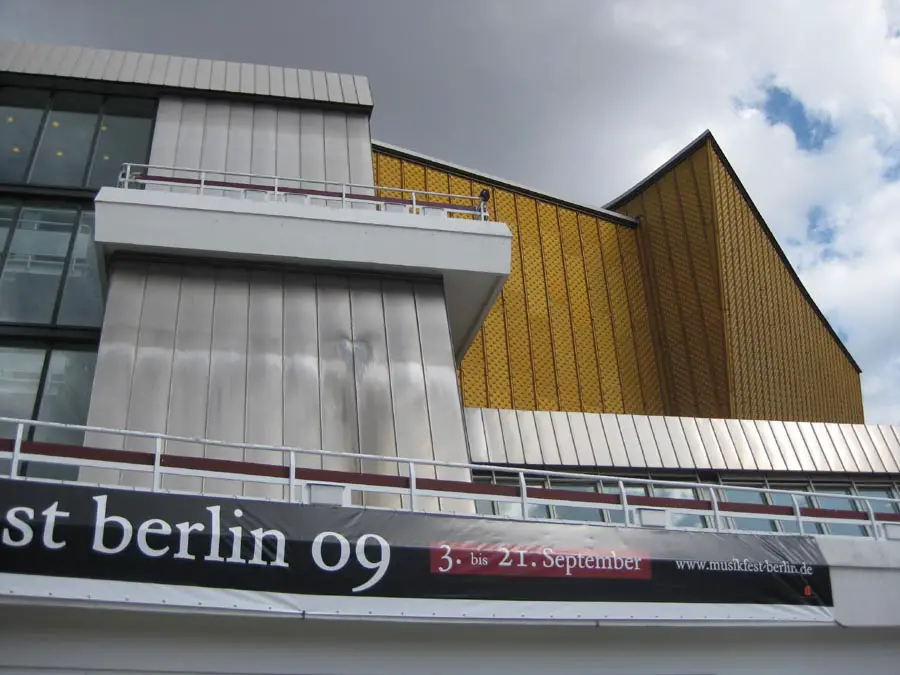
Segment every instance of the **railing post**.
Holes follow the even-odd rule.
[[[871,535],[874,539],[879,540],[881,539],[879,525],[876,519],[874,510],[870,500],[864,499],[871,526]]]
[[[19,479],[18,469],[25,427],[24,423],[18,423],[16,429],[16,433],[13,450],[13,454],[10,469],[10,478],[15,479]]]
[[[408,461],[409,484],[410,498],[410,511],[417,512],[417,484],[415,467],[414,462]]]
[[[293,503],[295,500],[296,478],[296,455],[294,450],[289,451],[289,488],[288,499],[289,503]]]
[[[416,192],[412,190],[412,212],[415,216],[417,207],[416,206]]]
[[[130,174],[131,164],[126,162],[125,167],[125,173],[123,189],[128,189],[131,181]]]
[[[157,493],[160,489],[161,477],[160,473],[161,465],[161,458],[163,453],[164,443],[164,439],[158,436],[155,440],[155,445],[154,460],[152,482],[152,491]]]
[[[622,507],[624,523],[625,527],[631,527],[629,515],[627,493],[624,485],[624,481],[620,480],[619,479],[618,484],[620,496],[620,503]]]
[[[205,186],[206,172],[201,170],[200,175],[200,187],[199,194],[203,195],[205,190]]]
[[[805,534],[803,524],[804,523],[798,499],[796,494],[791,493],[791,497],[794,507],[800,535]]]
[[[341,189],[341,205],[342,209],[346,209],[346,184],[342,184]]]
[[[716,531],[723,531],[721,516],[719,508],[718,501],[716,494],[716,490],[714,487],[710,487],[711,502]]]
[[[518,471],[520,495],[521,500],[522,518],[524,520],[529,520],[528,511],[527,485],[524,473],[523,471]]]

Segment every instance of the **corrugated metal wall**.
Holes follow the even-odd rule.
[[[686,418],[653,416],[503,410],[466,408],[465,417],[472,461],[476,463],[542,465],[549,468],[668,469],[825,473],[851,474],[862,473],[897,474],[900,470],[900,426],[752,420]]]
[[[328,110],[302,109],[294,107],[190,98],[166,97],[160,101],[150,155],[150,164],[203,170],[261,174],[372,185],[373,181],[368,114]],[[303,185],[299,180],[295,186],[322,189],[320,185]],[[221,176],[211,173],[208,178],[222,180]]]
[[[794,280],[753,211],[716,152],[706,150],[711,165],[718,225],[718,243],[721,259],[721,278],[726,310],[726,328],[732,377],[733,417],[842,422],[863,422],[863,412],[859,374]]]
[[[509,225],[513,235],[511,273],[502,293],[462,363],[460,381],[466,406],[526,409],[661,413],[662,401],[634,231],[620,225],[485,181],[481,183],[439,168],[376,150],[374,157],[377,185],[471,195],[487,187],[491,192],[490,208],[492,217]]]
[[[706,152],[699,152],[686,159],[620,207],[621,212],[641,219],[638,234],[644,254],[644,273],[647,279],[656,334],[662,356],[663,378],[666,390],[666,412],[675,415],[714,417],[730,417],[730,408],[721,294],[719,288],[713,200]]]
[[[465,462],[468,456],[442,288],[438,283],[386,280],[370,277],[205,267],[192,263],[170,264],[123,261],[113,267],[88,421],[91,425],[168,433],[175,435],[346,452],[347,456],[308,463],[313,468],[397,474],[397,464],[378,466],[352,458],[359,453]],[[171,442],[166,452],[282,465],[282,455],[266,451]],[[167,476],[164,488],[233,493],[237,483]],[[152,452],[153,440],[89,434],[85,445]],[[89,470],[87,479],[147,485],[150,476],[118,475]],[[244,483],[243,495],[281,497],[281,487]],[[437,478],[466,479],[465,471],[441,468]]]

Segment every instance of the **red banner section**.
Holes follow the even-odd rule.
[[[645,555],[632,551],[573,549],[558,549],[540,546],[486,545],[467,543],[433,542],[430,547],[431,557],[431,572],[435,574],[482,575],[524,577],[575,578],[595,579],[612,578],[651,579],[651,562]]]

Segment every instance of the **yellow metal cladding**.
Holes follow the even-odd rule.
[[[846,422],[863,422],[859,374],[792,275],[753,209],[717,152],[707,143],[717,218],[717,242],[720,258],[721,282],[726,309],[725,326],[732,377],[732,416],[742,418],[775,418],[791,420]]]
[[[458,373],[465,406],[598,412],[662,413],[662,407],[644,288],[634,231],[627,226],[598,219],[595,212],[580,211],[513,188],[449,171],[438,165],[377,149],[374,154],[377,185],[474,195],[487,187],[491,193],[489,205],[492,217],[509,225],[513,238],[510,275],[500,296],[462,362]]]

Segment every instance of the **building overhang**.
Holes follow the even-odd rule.
[[[510,271],[511,233],[504,223],[418,214],[378,211],[371,208],[339,208],[305,203],[257,201],[216,196],[155,190],[139,190],[104,187],[96,198],[95,240],[103,259],[122,252],[296,266],[442,278],[454,355],[459,363],[495,302]]]

